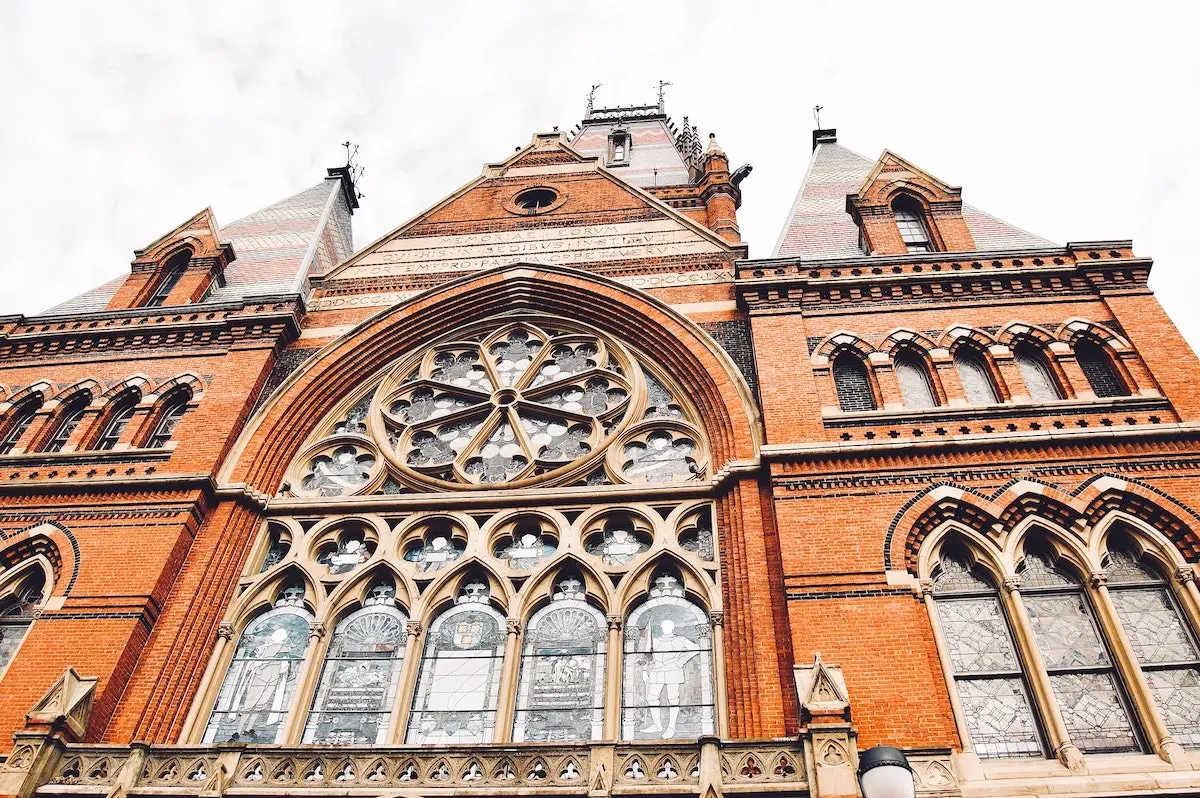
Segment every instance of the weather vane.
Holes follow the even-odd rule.
[[[593,109],[595,91],[603,85],[598,83],[592,85],[588,94],[587,103],[587,112],[589,116]]]
[[[365,172],[365,167],[355,162],[360,148],[357,144],[347,140],[341,144],[346,150],[346,167],[357,198],[361,199],[366,196],[358,189],[361,180]]]
[[[823,106],[817,105],[813,106],[814,117],[817,129],[820,130],[821,128],[819,117],[820,111],[823,110]]]
[[[661,109],[664,103],[665,88],[674,84],[660,80],[657,87],[657,93],[658,103]]]

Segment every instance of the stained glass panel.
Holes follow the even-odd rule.
[[[1131,552],[1121,549],[1114,549],[1109,552],[1105,571],[1107,575],[1109,585],[1115,585],[1141,583],[1162,583],[1162,579],[1155,571],[1145,565]]]
[[[448,533],[433,532],[428,534],[423,540],[415,541],[406,548],[404,556],[406,560],[416,563],[420,572],[426,572],[438,570],[461,556],[465,548],[465,542],[455,538]]]
[[[1040,352],[1029,343],[1021,343],[1014,348],[1014,355],[1030,398],[1034,401],[1054,401],[1062,398],[1057,382]]]
[[[698,478],[700,474],[694,455],[697,449],[695,442],[683,436],[674,436],[670,430],[655,430],[646,436],[646,441],[635,441],[625,445],[623,472],[626,478],[633,482],[659,483],[681,481]]]
[[[1195,668],[1147,671],[1146,677],[1164,721],[1172,735],[1181,745],[1200,748],[1200,671]]]
[[[561,741],[602,739],[605,678],[606,624],[603,614],[582,599],[581,582],[576,579],[557,593],[552,603],[535,613],[526,626],[513,734],[514,741]]]
[[[1108,666],[1110,662],[1081,591],[1063,593],[1025,596],[1025,604],[1037,644],[1048,669]]]
[[[896,357],[894,371],[901,391],[904,407],[912,409],[920,409],[936,407],[937,403],[926,367],[915,355],[909,352],[903,352]]]
[[[513,536],[504,538],[494,553],[497,558],[506,560],[511,568],[523,570],[532,569],[543,560],[551,556],[556,549],[556,542],[553,537],[541,534],[540,528],[519,528]]]
[[[994,588],[988,583],[975,574],[968,565],[965,559],[958,556],[942,556],[939,569],[934,579],[936,594],[976,592],[994,592]]]
[[[375,457],[369,451],[361,451],[353,445],[344,445],[337,448],[332,452],[320,454],[312,458],[301,483],[302,489],[327,497],[343,495],[355,491],[369,479],[371,470],[375,464]]]
[[[1000,402],[986,364],[981,354],[968,346],[960,346],[954,357],[954,365],[959,375],[968,403],[976,405],[993,404]]]
[[[505,634],[504,618],[488,604],[486,587],[481,584],[464,592],[459,604],[444,612],[433,622],[428,633],[406,738],[407,744],[472,743],[488,743],[492,740],[501,674]]]
[[[1136,750],[1138,746],[1128,715],[1119,695],[1113,675],[1109,672],[1051,673],[1051,684],[1070,738],[1083,752],[1110,752]]]
[[[40,606],[44,598],[45,580],[43,575],[39,570],[30,575],[0,604],[0,672],[10,663],[32,623],[35,610]]]
[[[638,533],[630,522],[622,520],[614,520],[607,523],[602,534],[592,536],[586,545],[586,551],[595,556],[599,556],[606,565],[624,566],[630,564],[636,556],[649,549],[650,541],[643,535]]]
[[[630,613],[624,629],[624,659],[622,740],[690,738],[713,733],[714,717],[711,645],[711,630],[706,613],[685,598],[677,577],[660,574],[648,601]]]
[[[388,741],[388,722],[400,676],[406,638],[406,616],[390,602],[394,597],[394,586],[385,585],[391,591],[369,599],[379,602],[358,610],[340,622],[334,630],[303,738],[304,743],[348,745],[353,744],[382,744]]]
[[[1111,598],[1139,662],[1144,665],[1189,662],[1200,660],[1200,656],[1165,587],[1115,589],[1110,591]]]
[[[955,680],[974,751],[979,757],[994,758],[1029,756],[1041,756],[1043,752],[1033,714],[1021,678],[994,678]]]
[[[939,599],[936,603],[940,623],[949,651],[955,674],[971,674],[1020,671],[1020,667],[998,599],[993,596],[967,599]]]
[[[271,610],[250,624],[242,634],[224,680],[202,742],[278,743],[286,717],[291,707],[309,633],[311,616],[300,607],[284,606]]]

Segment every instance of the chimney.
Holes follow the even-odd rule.
[[[825,143],[833,144],[837,142],[836,129],[818,129],[812,131],[812,147],[814,152],[818,144]]]

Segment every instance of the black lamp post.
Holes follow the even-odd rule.
[[[876,746],[861,753],[859,757],[858,779],[863,798],[915,798],[915,784],[911,768],[904,754],[896,748],[887,746]]]

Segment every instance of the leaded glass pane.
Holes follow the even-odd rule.
[[[334,544],[323,546],[316,559],[318,563],[324,566],[330,575],[339,575],[348,573],[356,568],[370,557],[372,553],[370,546],[359,536],[346,535]]]
[[[1123,382],[1117,374],[1109,357],[1099,345],[1085,338],[1081,338],[1075,345],[1076,358],[1096,397],[1114,397],[1125,396],[1129,393]]]
[[[1145,565],[1131,552],[1121,549],[1110,550],[1105,571],[1110,585],[1114,585],[1138,583],[1162,583],[1162,579],[1155,571]]]
[[[400,676],[406,638],[406,616],[394,606],[379,604],[358,610],[340,622],[334,630],[303,738],[304,743],[331,744],[382,744],[388,742],[388,722]],[[380,600],[394,597],[394,588],[388,585],[392,592]]]
[[[1017,345],[1014,350],[1015,359],[1020,371],[1030,398],[1034,401],[1054,401],[1062,398],[1057,382],[1041,354],[1031,344],[1023,343]]]
[[[406,548],[404,556],[406,560],[415,563],[421,572],[435,571],[459,558],[465,549],[466,542],[453,537],[450,533],[431,532],[422,540],[415,541]]]
[[[971,738],[972,746],[978,756],[988,758],[1030,756],[1041,756],[1043,752],[1035,720],[1021,678],[995,678],[956,680],[956,685]]]
[[[81,422],[86,409],[90,401],[90,396],[77,402],[75,406],[68,408],[64,413],[63,417],[50,440],[45,444],[44,451],[53,453],[61,451],[67,443]]]
[[[526,626],[513,734],[514,741],[560,741],[601,739],[603,732],[606,624],[604,616],[582,598],[581,583],[574,578],[560,590],[551,604],[535,613]]]
[[[633,611],[625,624],[622,739],[650,739],[693,738],[714,732],[711,632],[706,613],[685,598],[677,577],[660,574],[648,601]]]
[[[935,407],[937,404],[928,373],[923,363],[914,355],[906,351],[896,357],[895,364],[895,373],[901,392],[905,408],[919,409]]]
[[[712,561],[715,556],[715,548],[711,517],[709,511],[704,511],[696,517],[694,525],[684,529],[679,536],[679,541],[681,548],[694,553],[703,560]]]
[[[999,403],[1000,399],[997,394],[986,364],[980,354],[971,348],[964,346],[959,348],[954,357],[954,364],[960,378],[968,403],[978,405]]]
[[[100,450],[110,450],[115,447],[137,408],[134,404],[129,404],[118,412],[109,422],[101,436],[96,442],[95,449]]]
[[[1146,671],[1146,677],[1164,721],[1172,735],[1180,744],[1191,747],[1200,747],[1200,670],[1192,668]]]
[[[1019,671],[1020,667],[998,599],[994,597],[959,599],[939,599],[936,603],[942,630],[946,640],[955,674],[972,674]]]
[[[697,479],[700,475],[700,469],[693,456],[697,449],[696,443],[688,438],[664,429],[650,432],[644,441],[636,441],[626,444],[623,453],[626,459],[622,467],[623,475],[632,482],[661,483]]]
[[[855,355],[844,352],[836,357],[833,363],[833,376],[840,409],[847,412],[876,410],[874,398],[866,368],[861,359]]]
[[[151,437],[147,443],[147,448],[163,448],[171,439],[187,408],[187,403],[185,399],[181,399],[164,413]]]
[[[624,566],[630,564],[637,555],[649,549],[651,542],[634,529],[632,524],[623,520],[614,520],[605,524],[603,534],[590,538],[586,545],[586,549],[591,555],[599,556],[606,565]]]
[[[1139,662],[1144,665],[1190,662],[1200,660],[1200,656],[1165,587],[1110,589],[1111,598]]]
[[[322,496],[330,497],[351,493],[366,483],[376,462],[374,455],[353,445],[343,445],[328,453],[323,453],[313,457],[301,482],[301,487],[307,491],[317,492]]]
[[[965,561],[956,556],[943,556],[940,562],[940,566],[937,574],[934,578],[935,594],[977,592],[993,592],[994,588],[988,583],[974,574]]]
[[[279,743],[284,721],[292,703],[308,637],[311,616],[299,606],[283,606],[270,611],[255,621],[243,632],[225,677],[202,742]]]
[[[1023,562],[1020,574],[1022,587],[1026,589],[1040,587],[1075,586],[1079,583],[1057,568],[1046,554],[1039,552],[1030,552]]]
[[[31,404],[26,405],[13,424],[0,447],[0,455],[7,455],[12,451],[31,425],[41,404]]]
[[[643,418],[682,418],[684,414],[681,407],[663,384],[648,371],[644,371],[647,389],[647,408]]]
[[[464,590],[460,603],[438,616],[428,633],[406,738],[407,744],[460,743],[489,743],[493,736],[505,637],[504,619],[487,602],[486,585],[473,583]]]
[[[39,571],[27,578],[0,605],[0,672],[9,664],[27,633],[33,619],[35,610],[41,605],[44,597],[44,578]]]
[[[535,526],[531,528],[518,528],[512,537],[503,538],[493,554],[498,558],[506,560],[511,568],[521,570],[532,569],[543,560],[553,555],[557,545],[553,536],[541,534],[540,529]]]
[[[1025,604],[1038,647],[1048,669],[1107,666],[1110,662],[1081,592],[1074,591],[1065,593],[1025,596]]]
[[[1108,672],[1050,674],[1051,684],[1070,738],[1084,752],[1124,751],[1135,750],[1138,746],[1127,712],[1120,698],[1113,675]]]

